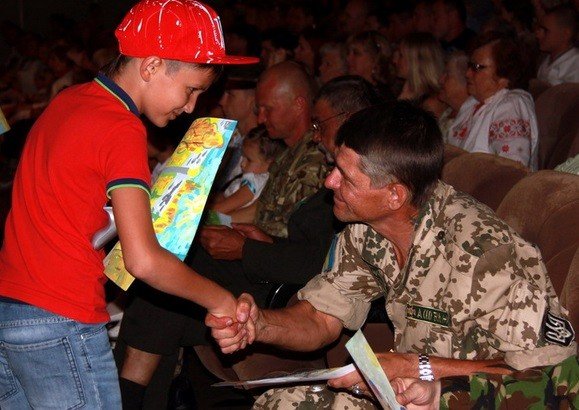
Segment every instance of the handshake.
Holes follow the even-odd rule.
[[[247,345],[252,344],[258,336],[260,311],[251,295],[244,293],[237,300],[237,304],[232,309],[235,320],[231,317],[225,316],[217,312],[209,312],[206,316],[205,323],[211,330],[212,337],[216,340],[222,352],[228,354],[244,349]]]

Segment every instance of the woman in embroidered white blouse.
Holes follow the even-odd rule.
[[[471,55],[466,76],[468,92],[470,96],[461,107],[454,122],[448,132],[447,141],[470,152],[484,152],[494,154],[520,162],[533,170],[537,170],[538,152],[538,131],[534,103],[530,94],[522,89],[527,87],[529,75],[521,48],[513,39],[493,33],[488,33],[478,38],[474,50]]]

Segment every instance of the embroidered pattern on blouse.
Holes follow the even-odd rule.
[[[491,123],[489,131],[489,141],[504,140],[508,140],[516,138],[524,138],[531,139],[531,130],[529,121],[524,119],[509,119]]]

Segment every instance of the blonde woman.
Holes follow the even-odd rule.
[[[444,53],[439,43],[431,33],[412,33],[401,40],[398,50],[394,54],[393,61],[397,76],[404,80],[403,88],[397,99],[414,101],[423,108],[434,113],[438,119],[448,106],[437,98],[441,90],[441,79],[444,73]]]
[[[348,74],[360,76],[375,86],[384,94],[390,94],[390,87],[392,76],[392,68],[390,60],[391,56],[391,49],[389,43],[385,37],[375,31],[365,31],[350,38],[347,43],[347,58]]]

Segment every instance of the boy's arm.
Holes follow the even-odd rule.
[[[175,256],[160,246],[155,235],[152,223],[149,198],[146,192],[139,188],[129,187],[120,187],[110,191],[117,229],[122,248],[124,264],[126,268],[132,275],[153,287],[167,293],[190,300],[206,308],[215,315],[235,318],[236,300],[232,294],[212,281],[198,274],[183,263]]]

